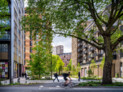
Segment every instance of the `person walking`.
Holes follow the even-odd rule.
[[[55,73],[54,74],[55,79],[53,79],[53,83],[57,78],[58,83],[59,81],[57,72]]]
[[[78,72],[78,81],[80,81],[80,72]]]

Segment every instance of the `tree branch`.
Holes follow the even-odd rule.
[[[102,43],[98,43],[94,38],[94,36],[92,39],[94,43],[96,43],[98,45],[104,45]]]
[[[120,16],[123,9],[123,6],[121,6],[121,7],[117,15],[117,16]],[[118,17],[118,18],[119,18],[120,17]]]
[[[119,20],[118,19],[118,23],[116,27],[111,34],[112,35],[115,33],[118,28],[120,24]]]
[[[72,37],[79,39],[95,47],[100,50],[104,49],[104,47],[100,46],[98,46],[98,45],[91,42],[85,39],[83,39],[77,36],[70,34],[68,34],[56,32],[53,31],[53,33],[62,35],[66,35]]]
[[[94,20],[94,21],[98,28],[101,34],[104,34],[104,31],[101,24],[99,23],[95,14],[95,11],[92,7],[91,3],[89,3],[89,9],[88,10],[90,11],[91,15]]]
[[[95,14],[100,21],[106,25],[107,25],[107,22],[105,21],[100,17],[95,9],[93,0],[92,1],[92,5],[93,9],[95,12]]]
[[[114,0],[112,0],[111,9],[111,11],[108,22],[109,24],[112,19],[113,14],[114,10]],[[107,26],[108,26],[108,25],[107,24]]]
[[[115,5],[115,11],[113,15],[114,18],[116,14],[118,9],[119,0],[116,0]]]
[[[119,43],[123,41],[123,35],[117,39],[112,46],[112,50],[114,50]]]

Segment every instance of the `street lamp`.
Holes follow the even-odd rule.
[[[51,80],[52,78],[52,51],[50,52],[51,54]]]

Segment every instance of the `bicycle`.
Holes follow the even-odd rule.
[[[66,85],[62,83],[61,87],[66,88],[71,88],[75,86],[77,84],[73,82],[72,81],[71,79],[67,85],[66,83]]]

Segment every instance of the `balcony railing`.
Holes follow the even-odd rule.
[[[78,52],[82,52],[82,48],[81,50],[79,47]]]
[[[103,53],[99,53],[98,56],[101,57],[103,56]]]
[[[83,45],[81,44],[83,43],[80,43],[79,42],[78,47]]]
[[[0,40],[10,40],[10,36],[11,38],[10,33],[11,32],[7,32],[4,34],[0,34]]]

